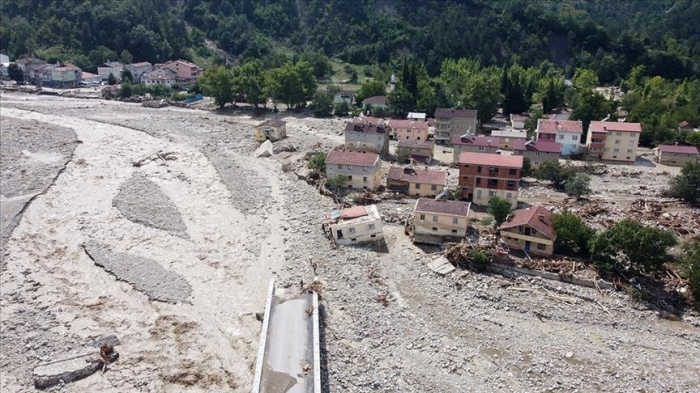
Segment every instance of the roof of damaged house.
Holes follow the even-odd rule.
[[[529,207],[531,208],[520,209],[513,211],[506,222],[501,225],[498,230],[503,229],[513,228],[524,225],[530,226],[550,239],[555,241],[556,237],[551,220],[553,213],[542,207]]]
[[[451,118],[455,117],[466,118],[477,118],[477,111],[470,109],[464,109],[442,108],[437,108],[435,112],[435,118]]]
[[[286,122],[282,120],[278,119],[269,119],[261,123],[255,127],[257,128],[267,126],[272,127],[276,127],[274,128],[280,127],[286,124]]]
[[[564,120],[546,119],[538,119],[537,132],[545,134],[557,134],[558,132],[577,133],[579,134],[583,132],[583,126],[581,121]]]
[[[427,130],[428,128],[428,123],[424,121],[406,120],[390,119],[386,125],[390,128],[416,129]]]
[[[445,171],[435,171],[424,169],[415,169],[409,166],[405,167],[394,167],[390,168],[387,178],[388,180],[410,182],[415,183],[437,185],[445,185],[449,174]]]
[[[521,139],[517,139],[513,145],[513,149],[519,151],[532,151],[550,153],[562,153],[562,145],[557,142],[546,141],[542,140],[538,141],[533,140],[527,141]]]
[[[697,147],[693,146],[669,145],[659,145],[658,148],[659,151],[665,153],[670,153],[691,154],[699,154]]]
[[[438,200],[425,198],[420,198],[416,203],[414,210],[414,212],[429,213],[433,213],[467,217],[469,215],[471,202],[466,202],[442,199]]]
[[[397,148],[405,148],[424,149],[428,149],[432,150],[434,147],[434,141],[424,141],[404,140],[400,140],[397,144]]]
[[[523,162],[523,156],[505,155],[483,153],[464,152],[460,154],[459,164],[463,164],[474,165],[493,166],[513,168],[522,168]]]
[[[386,124],[385,119],[368,116],[364,116],[362,117],[353,117],[352,121],[351,122],[355,124],[365,124],[380,125],[384,125]]]
[[[387,101],[387,97],[385,96],[372,96],[374,97],[369,97],[363,100],[362,103],[365,104],[386,105]]]
[[[475,136],[463,135],[461,136],[457,136],[453,138],[452,143],[458,145],[469,145],[485,147],[498,147],[500,143],[500,138],[495,137],[483,136]]]
[[[366,152],[344,151],[335,150],[328,153],[326,160],[326,164],[333,164],[356,165],[361,166],[374,166],[379,159],[378,154]]]
[[[344,222],[353,221],[364,221],[380,219],[380,216],[376,205],[368,205],[366,206],[356,206],[344,209],[332,209],[327,219],[332,220],[336,220]]]
[[[375,133],[382,134],[386,132],[386,128],[382,125],[369,123],[357,123],[351,122],[346,124],[344,131],[347,132]]]

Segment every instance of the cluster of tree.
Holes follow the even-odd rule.
[[[151,94],[153,97],[160,98],[165,98],[171,96],[172,90],[171,88],[165,85],[153,85],[149,86],[144,84],[133,84],[127,81],[121,84],[119,89],[117,95],[122,98],[128,98],[132,96],[138,96],[147,94]]]
[[[536,179],[551,181],[554,187],[565,192],[569,195],[578,198],[591,193],[590,183],[591,179],[589,175],[580,171],[580,169],[567,164],[563,165],[556,161],[546,161],[539,166],[532,174]]]
[[[671,186],[669,191],[670,195],[684,200],[690,203],[695,203],[700,202],[700,163],[687,162],[684,166],[678,176],[674,177],[671,181]]]
[[[239,66],[229,68],[220,65],[208,68],[200,78],[198,83],[203,93],[214,98],[217,105],[222,108],[229,103],[236,103],[243,99],[248,103],[256,107],[261,104],[266,105],[267,97],[271,97],[275,109],[280,102],[286,104],[288,108],[304,107],[313,96],[316,90],[317,86],[312,67],[308,62],[302,61],[285,63],[278,67],[264,71],[261,61],[253,60]]]

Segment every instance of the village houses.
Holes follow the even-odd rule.
[[[428,127],[428,123],[424,121],[404,120],[390,119],[387,124],[391,137],[398,140],[427,141],[429,132]]]
[[[141,79],[143,83],[150,86],[157,85],[164,85],[170,87],[177,83],[177,76],[173,70],[167,69],[156,69],[143,75]]]
[[[381,217],[375,204],[368,206],[356,206],[345,209],[333,209],[330,214],[326,219],[324,229],[333,239],[338,245],[349,245],[372,241],[378,241],[383,239],[383,229]]]
[[[139,62],[126,65],[124,68],[130,72],[132,76],[134,83],[143,83],[143,78],[145,75],[153,70],[152,64],[149,62]]]
[[[14,61],[17,65],[23,72],[25,80],[32,82],[36,79],[35,69],[47,64],[46,62],[40,59],[35,58],[31,57],[25,57]]]
[[[582,142],[583,126],[581,121],[562,120],[550,119],[539,119],[536,131],[536,140],[541,141],[557,142],[561,144],[562,148],[561,154],[565,156],[579,154]]]
[[[408,140],[399,140],[397,144],[397,154],[401,151],[405,152],[413,160],[425,164],[430,164],[433,158],[434,144],[433,140],[424,142]]]
[[[347,178],[346,187],[360,189],[364,188],[372,190],[378,187],[382,181],[381,158],[375,153],[364,152],[342,151],[335,150],[328,153],[325,161],[326,165],[326,177],[329,179],[341,175]]]
[[[387,110],[387,96],[374,96],[366,98],[362,101],[362,105],[365,112],[370,111],[370,112],[374,109],[378,109]]]
[[[562,147],[558,142],[529,140],[531,141],[517,140],[514,145],[513,151],[513,155],[522,156],[529,159],[531,164],[531,169],[536,169],[542,164],[549,161],[558,162]]]
[[[499,148],[506,150],[512,150],[514,146],[517,141],[525,141],[527,138],[527,133],[523,131],[499,130],[495,130],[491,132],[491,136],[499,140]]]
[[[277,141],[282,139],[286,137],[286,122],[279,119],[269,119],[260,124],[256,126],[255,139],[259,142],[263,142],[266,140]]]
[[[639,123],[592,121],[589,126],[586,143],[589,154],[603,160],[630,162],[636,161],[636,152],[642,130]]]
[[[527,253],[542,255],[552,255],[556,236],[552,223],[551,218],[553,214],[548,210],[542,207],[530,207],[513,211],[506,220],[499,228],[500,234],[500,238],[512,249],[523,250]]]
[[[354,150],[372,152],[384,155],[388,154],[389,144],[389,134],[385,126],[380,124],[348,122],[345,127],[345,145],[347,149]]]
[[[657,162],[665,165],[676,166],[682,166],[689,162],[694,163],[698,161],[698,151],[697,147],[693,146],[667,145],[660,145],[655,150],[655,157]]]
[[[465,152],[460,155],[459,166],[459,185],[462,189],[463,197],[477,205],[483,206],[488,205],[491,198],[496,196],[508,200],[513,208],[517,207],[519,188],[519,181],[521,177],[523,162],[523,156],[505,155]]]
[[[437,108],[435,112],[435,131],[434,139],[437,144],[451,144],[454,137],[465,135],[474,135],[478,134],[477,125],[477,110],[469,110],[446,108]]]
[[[427,119],[427,115],[426,113],[418,112],[409,112],[407,115],[407,119],[417,121],[415,120],[422,121],[426,121]]]
[[[422,243],[438,245],[445,241],[460,241],[466,234],[469,225],[470,203],[466,202],[449,200],[443,199],[421,198],[416,201],[413,213],[412,234],[414,243]]]
[[[489,153],[496,153],[500,148],[500,139],[489,136],[476,136],[462,135],[464,136],[454,137],[452,141],[453,147],[453,163],[459,163],[459,157],[462,152]]]
[[[349,106],[353,105],[355,101],[355,97],[353,93],[349,91],[340,91],[334,95],[333,102],[334,105],[336,105],[344,103],[348,104]]]
[[[185,86],[192,84],[199,76],[203,70],[195,64],[188,61],[180,60],[176,60],[174,61],[170,61],[166,63],[159,66],[159,68],[163,69],[167,69],[174,72],[176,76],[176,82],[178,85]]]
[[[529,114],[525,113],[519,114],[515,114],[511,113],[509,117],[510,117],[511,128],[514,130],[523,130],[527,121],[531,120],[531,116]]]
[[[427,167],[423,169],[417,169],[410,165],[403,167],[392,167],[387,176],[387,188],[390,190],[414,196],[436,196],[444,190],[447,184],[448,174],[446,171],[427,170]]]
[[[97,67],[98,74],[102,79],[103,81],[107,81],[110,74],[118,81],[120,81],[122,72],[124,68],[123,64],[119,62],[107,62],[102,65]]]

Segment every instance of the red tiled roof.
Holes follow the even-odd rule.
[[[523,162],[523,156],[505,155],[482,153],[464,152],[460,154],[459,163],[464,164],[490,166],[513,168],[522,168]]]
[[[451,118],[456,117],[473,118],[477,118],[477,111],[470,109],[464,109],[442,108],[437,108],[435,112],[435,118]]]
[[[453,144],[458,145],[468,145],[488,147],[498,147],[500,143],[500,138],[495,137],[481,136],[469,136],[465,137],[457,136],[453,138]]]
[[[642,132],[641,125],[640,123],[611,122],[593,121],[590,123],[589,130],[591,132],[604,132],[602,133],[611,132]]]
[[[363,117],[355,117],[352,119],[352,123],[359,124],[383,125],[384,125],[384,120],[380,118],[365,116]]]
[[[538,122],[537,132],[547,134],[555,134],[559,132],[559,131],[573,133],[582,133],[583,131],[582,122],[580,121],[563,120],[545,119],[539,119]]]
[[[470,208],[470,203],[458,201],[442,199],[438,200],[425,198],[421,198],[416,202],[415,212],[420,212],[446,214],[460,216],[468,216]]]
[[[378,154],[372,153],[334,150],[329,153],[326,158],[326,163],[335,164],[355,165],[364,166],[374,166],[379,158]]]
[[[511,121],[525,121],[531,119],[531,116],[527,113],[523,113],[521,114],[510,114]]]
[[[679,125],[680,128],[693,128],[691,124],[687,121],[683,120],[685,121],[680,122]]]
[[[557,142],[545,141],[542,140],[538,141],[528,141],[520,139],[514,140],[513,148],[514,150],[523,151],[527,150],[543,152],[554,153],[561,153],[562,149],[561,144]]]
[[[423,169],[406,169],[399,167],[391,167],[387,176],[388,180],[392,180],[435,185],[445,185],[447,180],[448,174],[446,171],[435,171]]]
[[[360,217],[368,215],[366,211],[364,206],[356,206],[348,208],[347,208],[340,211],[340,214],[342,218],[347,219]]]
[[[369,97],[363,100],[362,103],[365,104],[375,104],[386,105],[387,100],[387,96],[372,96],[374,97]]]
[[[660,145],[657,149],[661,152],[671,153],[692,154],[699,154],[697,147],[693,146],[668,145]]]
[[[400,128],[417,129],[428,130],[428,123],[424,121],[404,120],[392,119],[388,121],[388,127],[393,128]]]
[[[386,132],[385,126],[369,123],[353,123],[351,122],[346,124],[344,131],[347,132],[356,132],[371,133],[375,133],[382,134]]]
[[[531,207],[529,208],[516,210],[511,213],[510,218],[499,227],[499,229],[505,229],[517,227],[522,225],[526,225],[537,230],[551,240],[555,240],[556,236],[551,221],[552,212],[542,207]]]
[[[400,140],[397,145],[397,147],[415,148],[424,149],[428,149],[432,150],[434,146],[434,142],[432,141],[422,141],[404,140]]]

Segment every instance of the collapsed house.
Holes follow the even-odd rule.
[[[255,139],[259,142],[263,142],[266,140],[277,141],[282,139],[286,137],[286,122],[278,119],[271,119],[264,122],[256,126]]]
[[[416,203],[414,208],[413,221],[411,227],[413,242],[438,245],[445,241],[459,242],[466,234],[468,226],[470,209],[471,204],[466,202],[442,199],[437,200],[433,199],[421,198]]]
[[[439,171],[424,169],[415,169],[410,165],[403,167],[392,167],[389,171],[387,177],[387,188],[390,190],[416,196],[436,196],[445,190],[449,174],[445,171]]]
[[[381,217],[375,204],[366,206],[356,206],[345,209],[332,209],[323,226],[324,231],[328,237],[333,239],[338,245],[348,245],[379,240],[383,239],[383,229]]]

